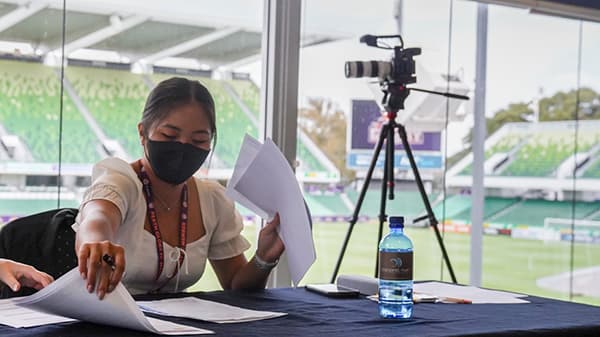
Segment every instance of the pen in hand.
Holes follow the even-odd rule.
[[[114,271],[116,268],[115,264],[114,259],[111,255],[107,254],[105,254],[102,256],[102,260],[109,265],[112,271]]]

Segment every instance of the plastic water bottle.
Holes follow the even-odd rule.
[[[404,218],[401,216],[390,216],[389,223],[390,232],[382,240],[379,245],[379,313],[382,318],[407,319],[412,316],[413,306],[413,245],[411,241],[404,233]]]

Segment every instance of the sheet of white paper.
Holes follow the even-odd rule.
[[[69,318],[48,314],[22,307],[16,305],[13,299],[4,299],[0,301],[0,324],[7,325],[15,328],[32,327],[49,324],[55,324],[69,322],[75,322],[76,320]]]
[[[271,217],[279,212],[281,225],[279,233],[285,245],[292,280],[296,287],[316,258],[309,217],[302,194],[294,173],[283,155],[277,147],[271,140],[267,139],[246,169],[239,177],[233,188],[259,208],[267,213]]]
[[[186,297],[184,298],[179,298],[150,301],[138,301],[137,304],[144,311],[166,316],[189,318],[218,323],[229,323],[246,322],[279,317],[286,315],[286,313],[265,311],[252,310],[212,301],[204,300],[192,297]]]
[[[243,195],[233,188],[243,174],[254,159],[262,146],[260,142],[247,134],[246,133],[238,157],[235,164],[232,176],[228,182],[226,190],[226,194],[230,198],[236,201],[256,214],[263,219],[270,219],[268,214],[257,206]]]
[[[174,335],[189,334],[201,334],[214,333],[211,331],[164,321],[148,320],[136,305],[134,300],[121,283],[110,293],[105,296],[103,300],[99,300],[95,293],[90,293],[86,290],[85,283],[76,267],[43,289],[32,295],[14,299],[14,303],[23,307],[43,312],[77,319],[94,323],[162,334]]]
[[[522,298],[528,295],[515,293],[493,290],[483,289],[478,287],[457,285],[440,282],[424,282],[422,283],[414,283],[413,291],[433,295],[441,298],[444,297],[448,297],[471,300],[473,304],[507,304],[530,303],[530,302]]]

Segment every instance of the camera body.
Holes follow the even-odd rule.
[[[374,47],[385,49],[393,49],[394,53],[390,61],[349,61],[345,63],[345,74],[346,78],[377,77],[380,81],[394,84],[400,84],[404,85],[416,82],[416,66],[413,57],[421,54],[421,48],[408,48],[404,49],[402,40],[399,35],[381,36],[366,35],[361,37],[360,41]],[[401,44],[393,47],[383,44],[381,39],[388,39],[391,38],[398,38]]]
[[[395,83],[406,84],[416,83],[416,65],[413,57],[421,54],[421,48],[411,48],[403,49],[399,47],[394,47],[394,56],[391,61],[392,65],[392,70],[390,76],[389,74],[387,79]]]

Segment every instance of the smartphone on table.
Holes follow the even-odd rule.
[[[343,298],[358,297],[360,293],[358,290],[333,284],[308,284],[305,286],[306,290],[330,297]]]

